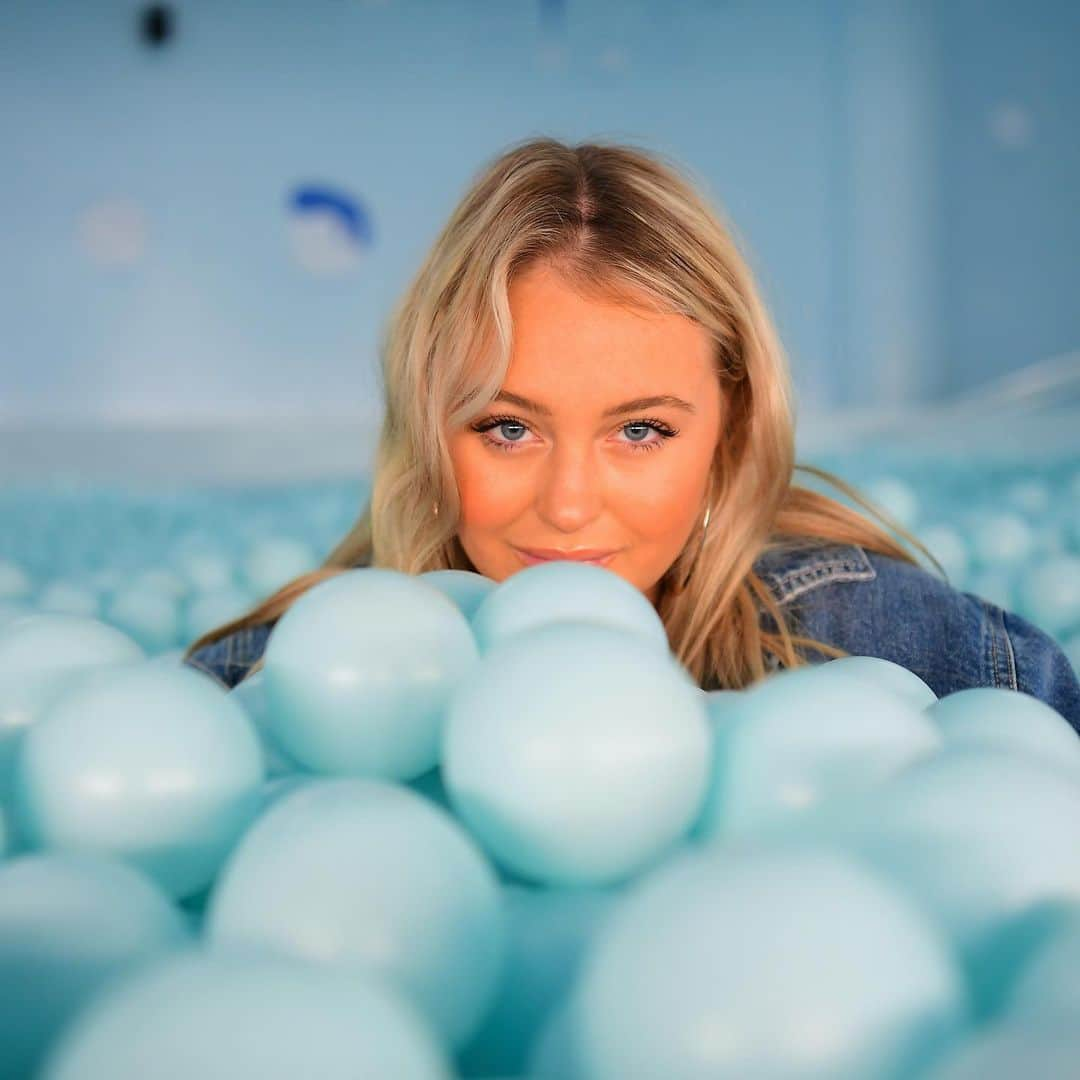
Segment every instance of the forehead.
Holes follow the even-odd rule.
[[[513,346],[504,388],[529,396],[537,396],[557,407],[563,404],[556,395],[566,393],[597,400],[620,400],[637,394],[675,393],[684,396],[704,393],[714,379],[712,336],[701,325],[682,315],[626,306],[612,299],[581,295],[548,267],[534,268],[512,280],[508,291],[513,325]]]

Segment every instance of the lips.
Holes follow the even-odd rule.
[[[520,557],[527,566],[549,561],[562,560],[580,562],[594,565],[603,566],[609,563],[617,552],[613,551],[605,553],[599,551],[593,555],[562,553],[548,551],[540,552],[529,549],[516,548]]]

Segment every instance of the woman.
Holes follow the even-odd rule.
[[[794,437],[786,356],[746,263],[713,209],[670,164],[635,148],[591,143],[573,147],[543,137],[516,145],[489,165],[458,205],[393,314],[381,349],[386,406],[369,505],[321,568],[286,585],[247,614],[198,638],[184,659],[231,686],[256,668],[273,624],[305,589],[345,569],[372,564],[413,574],[447,568],[475,571],[499,582],[531,562],[524,548],[572,558],[611,551],[604,564],[651,599],[666,627],[673,652],[702,688],[743,688],[773,670],[851,653],[887,658],[919,674],[939,696],[974,685],[1016,688],[1047,701],[1080,730],[1080,686],[1061,648],[1028,621],[950,586],[924,568],[877,524],[834,500],[793,484]],[[844,483],[811,469],[856,498]]]

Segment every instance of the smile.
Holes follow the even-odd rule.
[[[527,549],[515,548],[523,562],[527,565],[533,565],[545,562],[560,560],[580,562],[600,566],[605,566],[613,560],[617,552],[610,552],[605,555],[590,557],[568,553],[547,553],[541,554]]]

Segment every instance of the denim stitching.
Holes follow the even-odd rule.
[[[1015,656],[1004,621],[1004,612],[998,607],[983,600],[984,621],[989,630],[990,658],[994,687],[1015,690],[1019,689],[1015,661]]]
[[[988,610],[987,615],[988,621],[990,625],[990,638],[991,664],[994,687],[999,688],[1002,686],[999,675],[999,671],[997,655],[997,638],[996,629],[993,624],[994,619],[992,610]]]
[[[1002,627],[1006,654],[1009,664],[1010,680],[1011,688],[1015,690],[1019,690],[1018,677],[1015,660],[1015,655],[1011,640],[1007,629],[1004,624],[1004,613],[1002,613]]]
[[[1004,612],[994,604],[990,609],[990,614],[993,625],[993,629],[995,676],[995,685],[1009,689],[1017,690],[1018,686],[1015,663],[1015,658],[1007,630],[1004,624]],[[998,672],[999,666],[1004,670],[1003,660],[1008,662],[1008,673],[1007,678],[998,678]],[[1000,627],[1001,642],[998,641]],[[999,649],[1002,656],[999,660]]]
[[[781,575],[769,574],[776,588],[779,604],[785,604],[818,586],[830,582],[845,582],[871,580],[877,577],[877,573],[861,549],[857,549],[858,555],[853,557],[835,558],[813,563],[787,572]]]

